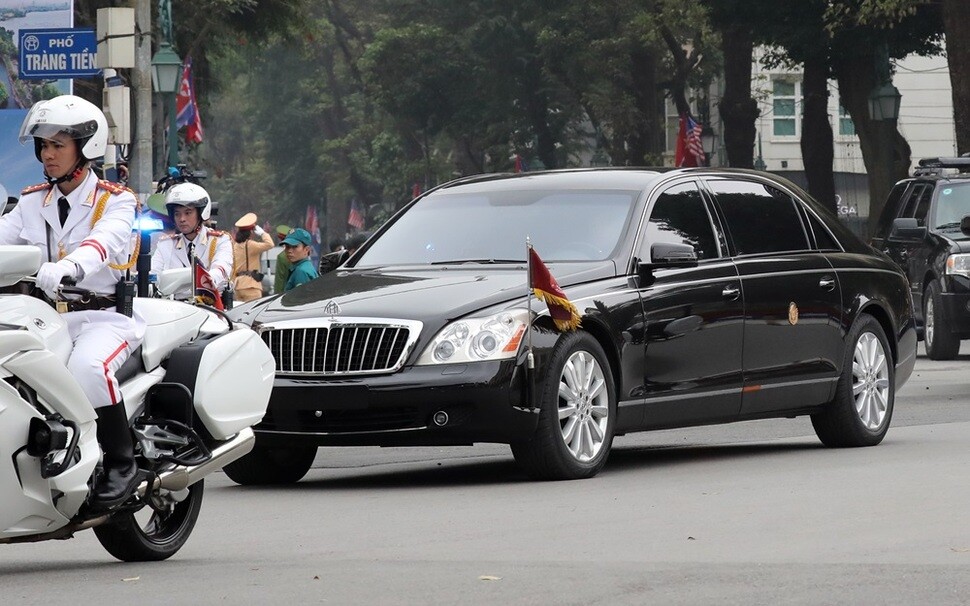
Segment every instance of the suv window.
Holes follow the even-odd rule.
[[[937,201],[932,222],[933,228],[959,228],[962,218],[970,214],[970,182],[962,183],[941,183],[938,188]]]
[[[716,197],[739,255],[806,250],[810,248],[806,234],[792,198],[779,190],[764,184],[755,182],[721,179],[712,179],[707,182]]]
[[[926,226],[926,219],[929,209],[933,188],[931,184],[923,183],[916,183],[911,191],[903,211],[900,217],[917,219],[917,225],[922,226]]]
[[[709,214],[696,183],[683,183],[669,188],[659,195],[651,211],[639,256],[642,260],[649,258],[649,249],[652,244],[660,242],[690,244],[695,250],[699,260],[719,257],[719,250]]]

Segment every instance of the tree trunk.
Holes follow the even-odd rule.
[[[943,9],[946,49],[948,59],[955,124],[956,138],[958,153],[970,152],[970,3],[965,0],[944,0]]]
[[[865,54],[843,55],[833,65],[838,83],[842,105],[849,113],[854,123],[868,177],[870,203],[868,223],[869,233],[873,232],[889,192],[896,181],[906,177],[909,169],[911,151],[907,141],[897,131],[895,121],[872,121],[869,116],[868,98],[875,85],[874,57],[871,50]]]
[[[630,53],[632,72],[632,91],[637,109],[642,121],[640,131],[631,137],[629,148],[631,152],[629,156],[630,164],[638,166],[662,165],[662,156],[665,146],[661,121],[663,115],[662,102],[657,82],[656,73],[657,58],[652,50],[645,48],[639,48]]]
[[[800,143],[808,186],[808,192],[837,215],[837,209],[833,168],[834,153],[833,132],[828,117],[828,66],[826,60],[819,58],[807,60],[804,66],[803,93],[804,101],[802,134]]]
[[[719,105],[719,111],[723,124],[723,139],[729,167],[753,168],[754,143],[756,134],[755,121],[760,113],[756,102],[751,95],[753,44],[750,30],[739,26],[731,25],[722,30],[722,50],[724,57],[724,70],[725,90]]]

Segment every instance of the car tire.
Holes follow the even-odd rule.
[[[961,343],[960,339],[951,332],[950,323],[945,315],[940,288],[935,281],[931,281],[925,293],[923,314],[924,324],[924,343],[927,355],[932,360],[952,360],[958,356]]]
[[[260,445],[258,441],[251,452],[224,467],[224,471],[229,478],[240,485],[278,485],[295,483],[304,477],[311,467],[317,452],[317,447],[266,447]]]
[[[811,415],[812,424],[819,439],[828,447],[857,447],[877,445],[883,440],[890,426],[894,404],[895,386],[895,369],[888,340],[882,327],[872,316],[863,314],[856,321],[847,336],[841,376],[837,384],[835,397],[818,413]]]
[[[605,465],[612,444],[616,414],[616,394],[608,359],[599,343],[589,334],[584,332],[573,332],[562,335],[552,353],[545,376],[538,378],[539,417],[536,431],[531,440],[510,444],[516,462],[531,478],[542,480],[567,480],[588,478],[596,475]]]

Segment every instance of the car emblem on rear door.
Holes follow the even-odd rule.
[[[335,301],[331,300],[327,302],[324,308],[324,313],[330,316],[331,318],[335,316],[340,313],[340,307]]]
[[[797,306],[794,302],[790,302],[788,312],[788,320],[790,324],[794,326],[798,322],[799,316],[799,311]]]

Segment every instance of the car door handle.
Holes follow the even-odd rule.
[[[829,276],[823,276],[819,282],[819,286],[823,289],[827,291],[832,291],[835,287],[836,283],[835,279]]]
[[[740,288],[734,285],[727,285],[722,291],[722,295],[725,299],[732,300],[737,300],[740,295]]]

